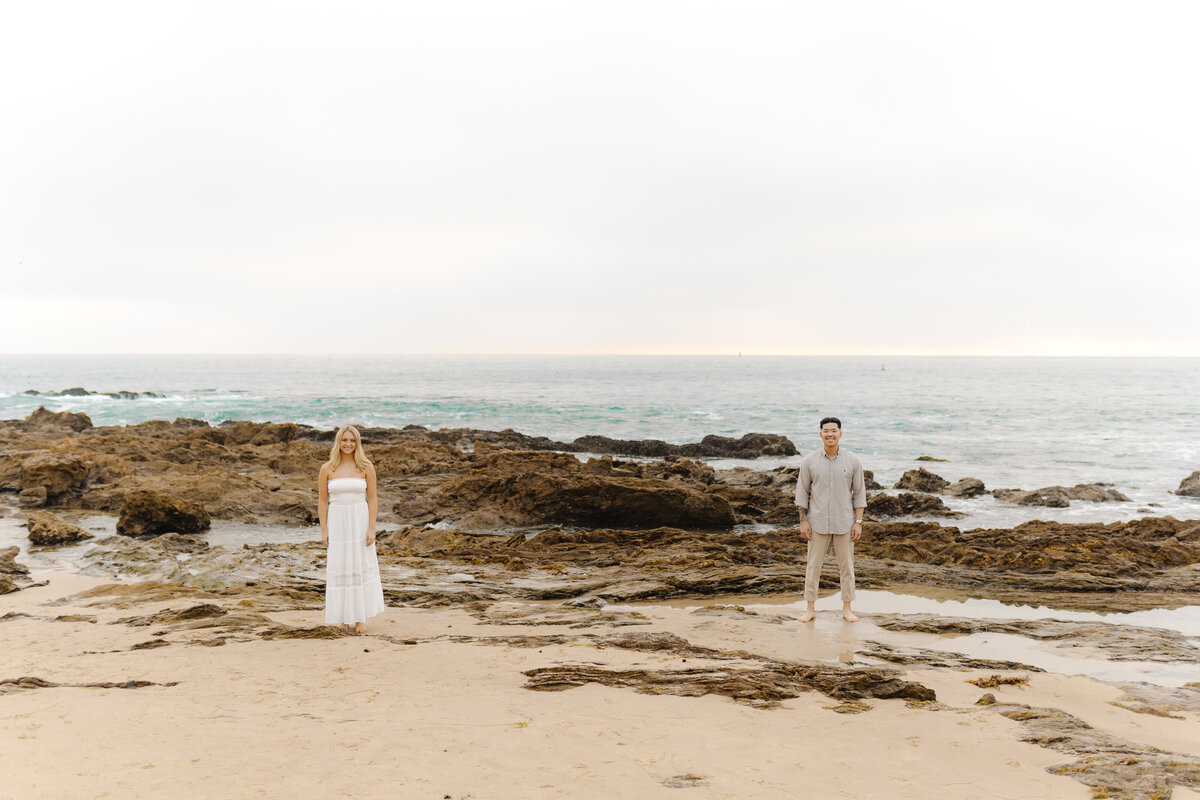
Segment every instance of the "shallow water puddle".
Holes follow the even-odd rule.
[[[1189,637],[1200,637],[1200,605],[1186,606],[1174,609],[1153,609],[1135,612],[1105,614],[1057,609],[1041,606],[1008,605],[998,601],[985,599],[947,600],[875,590],[858,590],[853,607],[857,613],[932,614],[937,616],[1021,620],[1038,620],[1047,619],[1156,627],[1177,631]],[[783,604],[746,604],[747,609],[779,611],[785,609],[801,613],[805,604],[800,601]],[[833,611],[840,608],[840,599],[836,594],[817,601],[817,609]]]
[[[837,594],[818,600],[819,624],[824,617],[858,640],[874,639],[895,644],[905,644],[962,653],[975,658],[1016,661],[1039,667],[1050,672],[1069,675],[1086,675],[1105,681],[1143,681],[1165,686],[1179,686],[1200,680],[1200,664],[1186,662],[1116,661],[1105,658],[1089,648],[1073,653],[1053,641],[1040,641],[1021,635],[991,632],[952,636],[887,631],[872,624],[868,615],[855,626],[844,625],[836,616],[841,604]],[[855,611],[861,615],[878,614],[931,614],[943,617],[1008,620],[1054,620],[1154,627],[1177,631],[1192,639],[1200,638],[1200,606],[1106,614],[1055,609],[1043,606],[1013,606],[987,599],[945,600],[881,591],[858,591],[854,603]],[[784,604],[745,604],[746,609],[763,613],[786,611],[799,617],[805,606],[803,600]]]

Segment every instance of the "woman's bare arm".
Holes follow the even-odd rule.
[[[320,470],[318,478],[318,514],[321,533],[322,545],[328,547],[329,543],[329,539],[327,522],[328,516],[328,469],[327,465],[323,465]]]
[[[376,519],[378,507],[378,501],[376,487],[376,472],[374,466],[368,465],[365,475],[367,486],[366,492],[369,511],[369,517],[368,528],[366,536],[366,545],[369,546],[375,542],[375,535]]]

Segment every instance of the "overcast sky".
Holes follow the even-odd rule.
[[[1192,2],[654,2],[196,2],[88,2],[5,3],[0,21],[0,352],[700,353],[1142,355],[1200,355],[1200,201],[1199,6]]]

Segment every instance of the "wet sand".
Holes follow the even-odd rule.
[[[183,605],[178,599],[117,606],[94,598],[65,599],[105,581],[55,570],[34,576],[50,584],[0,597],[0,647],[6,655],[2,679],[32,676],[60,685],[141,680],[159,684],[141,688],[5,687],[0,695],[0,736],[9,765],[0,798],[191,797],[650,798],[704,797],[989,798],[1091,798],[1092,790],[1072,777],[1046,771],[1077,758],[1024,740],[1024,725],[975,702],[988,691],[1003,703],[1056,707],[1122,739],[1176,753],[1196,753],[1198,715],[1192,710],[1172,719],[1118,708],[1121,688],[1084,676],[1025,672],[1029,685],[981,689],[967,682],[995,670],[909,668],[903,676],[937,691],[936,705],[869,698],[865,713],[836,713],[839,701],[811,691],[764,709],[715,695],[696,697],[640,694],[626,688],[592,684],[555,692],[529,691],[523,671],[567,664],[614,670],[726,669],[740,662],[600,646],[588,639],[519,647],[500,638],[580,634],[568,625],[499,625],[457,609],[390,608],[369,623],[367,636],[330,639],[228,641],[222,646],[200,646],[200,632],[173,631],[169,646],[130,649],[153,638],[157,627],[110,623]],[[640,632],[670,632],[698,646],[789,661],[849,662],[864,638],[902,647],[917,640],[864,623],[845,626],[830,610],[806,627],[793,622],[787,608],[755,601],[749,612],[639,604]],[[264,611],[269,620],[289,626],[319,626],[321,613],[309,610]],[[530,610],[527,603],[500,603],[495,615]],[[70,615],[93,616],[95,621],[56,621]],[[1177,784],[1174,798],[1194,796]]]

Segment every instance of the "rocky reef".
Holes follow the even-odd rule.
[[[721,469],[673,452],[657,460],[624,460],[605,455],[582,461],[558,443],[506,431],[368,429],[365,435],[380,477],[380,555],[395,562],[391,600],[432,604],[508,597],[596,602],[800,591],[807,546],[795,530],[794,467]],[[194,538],[216,520],[291,525],[315,524],[315,474],[328,453],[332,434],[293,424],[236,422],[214,427],[193,419],[96,428],[82,415],[37,410],[28,419],[0,424],[0,486],[27,508],[76,508],[116,514],[119,537],[94,545],[88,555],[94,569],[213,586],[254,579],[305,592],[319,583],[321,551],[304,545],[262,545],[231,552]],[[953,484],[923,468],[905,473],[893,493],[871,490],[864,539],[855,547],[859,585],[865,588],[928,586],[1014,602],[1049,602],[1059,607],[1129,609],[1190,604],[1200,586],[1200,523],[1157,517],[1105,525],[1032,521],[1009,529],[961,529],[945,523],[957,516],[940,497],[982,493],[982,482],[968,478]],[[698,445],[730,452],[775,453],[791,445],[780,437],[756,434]],[[1063,490],[1073,498],[1114,500],[1112,487],[1092,484]],[[589,447],[600,449],[597,437],[583,437]],[[890,521],[925,516],[941,521]],[[469,581],[447,578],[468,571]]]
[[[740,595],[797,594],[803,589],[806,545],[793,529],[758,532],[700,531],[666,527],[651,529],[537,527],[509,535],[419,526],[380,532],[377,542],[386,597],[390,603],[425,606],[513,600],[565,602],[580,608],[598,608],[610,603]],[[1123,611],[1194,604],[1200,587],[1200,523],[1154,518],[1103,526],[1036,522],[1009,529],[963,530],[930,522],[869,523],[855,554],[859,587],[911,592],[927,586],[943,596],[988,597],[1006,602],[1086,610]],[[203,588],[252,586],[321,603],[324,550],[315,542],[248,545],[237,548],[210,546],[200,537],[168,534],[144,540],[118,536],[97,541],[83,557],[89,573],[177,583]],[[821,575],[827,586],[836,585],[836,568],[831,559]]]
[[[711,468],[680,455],[745,458],[796,453],[786,437],[752,433],[737,439],[709,435],[697,444],[671,445],[656,441],[630,442],[588,436],[569,444],[513,432],[466,429],[429,430],[412,426],[401,429],[365,429],[364,435],[379,471],[382,519],[403,523],[445,521],[474,528],[554,522],[583,524],[652,526],[667,524],[723,529],[744,521],[793,522],[788,471],[777,472],[751,485],[736,475],[724,484]],[[154,421],[131,426],[94,427],[86,415],[38,409],[25,420],[0,422],[0,491],[16,492],[20,506],[80,508],[118,513],[133,503],[121,530],[136,535],[204,529],[201,511],[185,504],[199,504],[210,518],[273,524],[315,523],[315,473],[328,454],[332,433],[294,424],[235,422],[213,427],[199,420]],[[615,461],[609,455],[583,464],[569,452],[602,452],[606,450],[664,457],[658,462]],[[148,504],[175,509],[159,522],[152,521]]]

